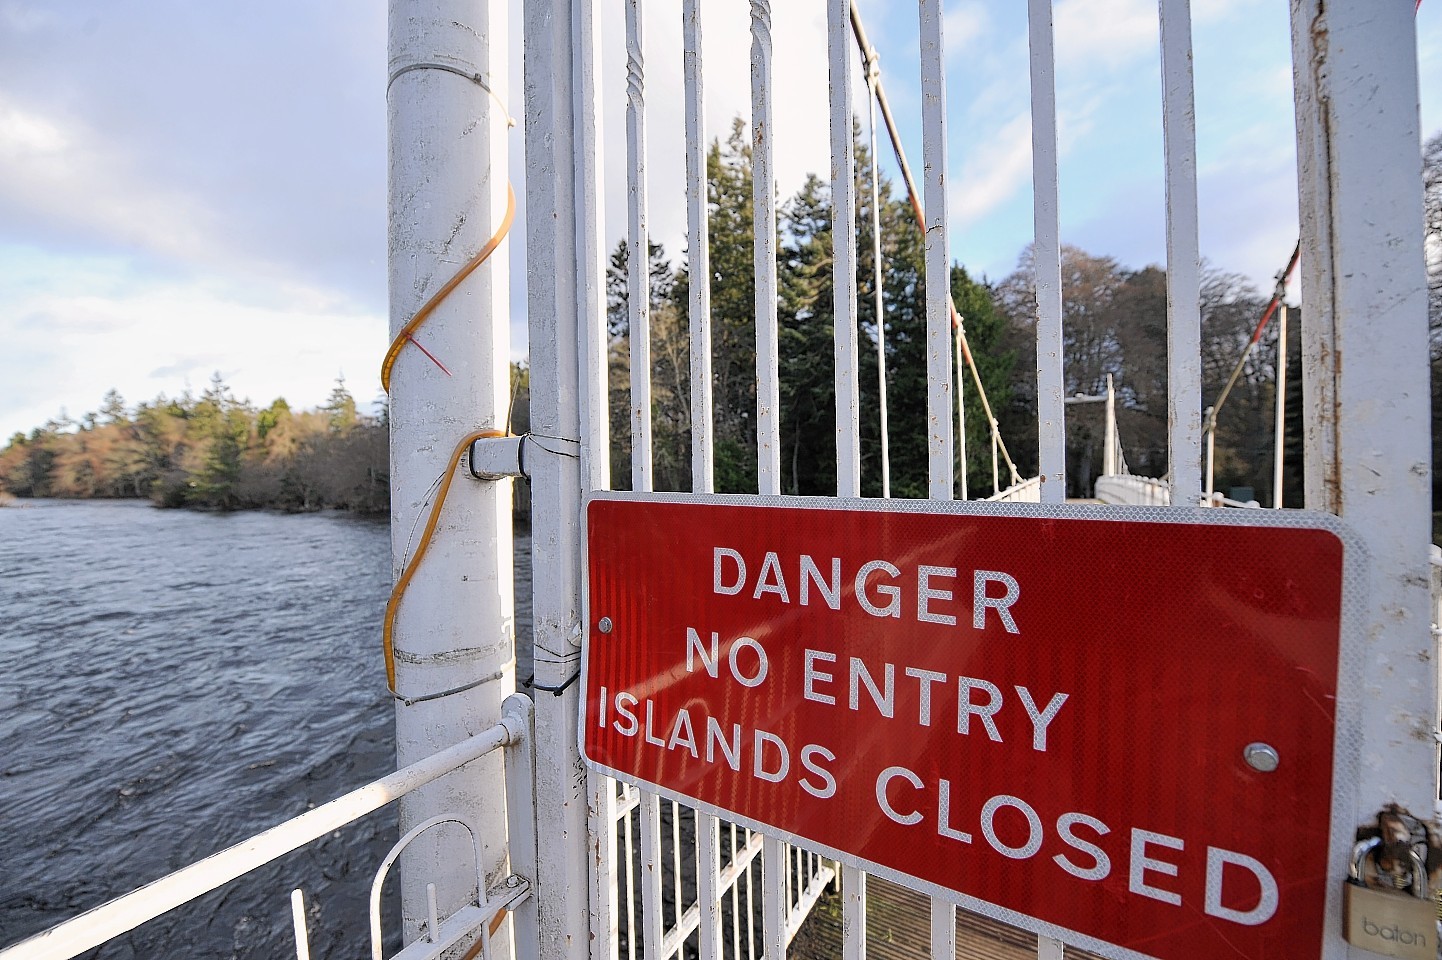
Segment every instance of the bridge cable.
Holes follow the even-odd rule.
[[[993,442],[1007,465],[1011,475],[1011,483],[1017,483],[1022,479],[999,431],[999,425],[991,406],[968,342],[962,317],[948,291],[948,303],[953,327],[958,331],[963,356],[970,370],[989,424]],[[915,220],[924,237],[926,228],[924,212],[903,145],[878,73],[874,87],[876,103],[880,108],[910,201]],[[864,59],[868,50],[874,50],[867,38],[855,0],[850,3],[850,19],[854,36]]]

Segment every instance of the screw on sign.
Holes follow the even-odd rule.
[[[1127,955],[1173,959],[1320,957],[1326,906],[1344,544],[1332,530],[1289,525],[1157,520],[1163,513],[1114,512],[1099,520],[1074,507],[979,509],[960,505],[603,495],[588,504],[589,619],[614,625],[586,638],[582,750],[594,768],[805,844],[884,876],[1082,946],[1117,945]]]

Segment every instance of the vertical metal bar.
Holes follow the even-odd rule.
[[[867,879],[865,872],[853,867],[842,865],[842,938],[843,960],[865,960],[867,953],[866,907],[867,897],[866,887]]]
[[[303,892],[299,888],[292,890],[291,899],[293,928],[295,940],[297,960],[310,960],[307,923]]]
[[[999,493],[1001,490],[999,483],[998,444],[998,435],[996,425],[996,421],[993,420],[991,426],[991,451],[992,473],[992,488],[993,494]]]
[[[740,876],[736,875],[731,883],[732,901],[732,960],[739,960],[741,955],[740,948],[740,924],[741,920],[740,899]],[[731,822],[730,827],[730,863],[735,864],[737,860],[737,826]],[[748,862],[746,872],[749,877],[750,866]],[[748,902],[748,914],[751,907]]]
[[[1043,503],[1064,503],[1066,499],[1066,471],[1061,266],[1053,13],[1052,0],[1028,0],[1035,242],[1033,247],[1037,312],[1037,388],[1040,495]]]
[[[772,108],[772,53],[771,12],[769,0],[751,0],[752,183],[753,187],[756,324],[758,483],[761,494],[780,494],[779,353],[777,321],[776,194],[774,171],[774,134]]]
[[[642,491],[652,490],[650,359],[650,289],[644,59],[644,19],[640,0],[625,0],[625,21],[627,64],[626,79],[627,106],[626,111],[628,209],[628,329],[631,397],[632,489]]]
[[[1193,81],[1190,0],[1159,0],[1167,224],[1169,474],[1172,505],[1194,505],[1200,500],[1202,482],[1200,319],[1200,264],[1196,167],[1195,109]]]
[[[830,110],[831,182],[833,210],[833,267],[837,468],[838,496],[855,497],[860,496],[859,397],[857,350],[856,229],[855,168],[852,129],[851,51],[848,0],[827,0]]]
[[[1279,302],[1277,362],[1275,378],[1276,401],[1273,493],[1273,507],[1280,510],[1283,506],[1283,489],[1284,453],[1288,351],[1287,337],[1288,308],[1285,302]]]
[[[537,876],[537,843],[535,811],[534,708],[532,701],[523,694],[512,694],[503,703],[503,716],[516,722],[524,732],[524,737],[506,747],[504,752],[508,839],[511,873],[532,879]],[[514,960],[536,960],[539,956],[539,928],[536,896],[530,896],[513,909]]]
[[[952,409],[952,369],[953,351],[961,358],[962,325],[958,315],[953,332],[948,216],[947,127],[945,74],[944,13],[941,0],[921,0],[919,6],[923,144],[923,187],[925,212],[925,267],[928,406],[928,497],[947,501],[954,496]],[[866,879],[859,871],[854,884],[850,875],[843,882],[843,951],[848,960],[866,957]],[[931,956],[952,960],[955,955],[954,907],[933,898],[931,905]]]
[[[754,860],[748,862],[745,872],[746,882],[746,913],[748,960],[755,960],[756,937],[755,928],[755,909],[754,886],[752,878],[752,872],[755,865]],[[772,841],[763,839],[762,867],[763,873],[763,888],[764,884],[765,859],[766,855],[765,844]],[[751,831],[747,829],[747,846],[750,846]],[[763,933],[766,928],[766,922],[763,917]],[[763,902],[763,911],[767,908]]]
[[[837,496],[858,497],[860,492],[859,399],[857,348],[857,310],[855,236],[855,168],[852,132],[851,48],[848,34],[850,13],[848,0],[827,0],[830,108],[831,181],[833,208],[833,263],[837,474]],[[843,890],[861,890],[861,900],[843,900],[843,952],[847,960],[864,957],[864,873],[852,867],[844,867]],[[845,933],[848,922],[862,931],[860,940],[854,940]],[[768,960],[772,957],[768,938]]]
[[[508,9],[499,5],[481,6],[459,0],[393,0],[388,6],[388,56],[393,78],[387,101],[389,159],[388,264],[390,332],[396,336],[425,300],[490,238],[507,211],[507,115],[479,85],[445,71],[407,68],[442,60],[483,78],[507,76]],[[502,697],[513,691],[511,481],[459,486],[448,504],[446,528],[430,547],[429,561],[412,580],[395,622],[396,690],[412,697],[479,684],[456,694],[421,702],[397,702],[395,710],[397,764],[407,766],[498,721]],[[431,484],[447,467],[449,452],[467,431],[503,425],[509,397],[509,247],[503,247],[434,310],[426,328],[426,344],[453,368],[447,377],[414,350],[404,350],[395,364],[390,407],[392,571],[404,568],[410,534],[428,502]],[[504,834],[504,802],[499,753],[400,800],[400,830],[462,806],[485,837]],[[450,856],[443,839],[433,832],[416,839],[401,866],[401,904],[406,942],[418,937],[426,915],[426,882],[437,882],[446,914],[464,905],[476,878],[468,860]],[[487,874],[502,868],[505,844],[492,843],[485,850]],[[462,569],[483,588],[457,593],[452,586]],[[474,630],[491,639],[478,645]]]
[[[719,887],[719,870],[720,838],[719,821],[715,816],[699,812],[695,813],[697,841],[697,896],[699,907],[699,960],[720,960],[722,953],[722,930],[721,907],[724,892]]]
[[[926,214],[925,243],[926,332],[928,397],[927,416],[929,496],[934,499],[949,499],[953,496],[952,471],[952,425],[950,259],[947,217],[947,131],[942,0],[919,0],[923,144],[923,197]]]
[[[1204,465],[1205,479],[1204,500],[1207,505],[1213,505],[1214,490],[1215,440],[1216,407],[1208,407],[1204,414],[1205,430],[1205,448]]]
[[[781,960],[785,957],[786,895],[786,846],[783,841],[769,836],[764,836],[761,863],[761,883],[763,895],[763,953],[765,960]]]
[[[579,367],[580,495],[610,486],[608,390],[604,286],[605,254],[603,233],[604,217],[601,130],[603,126],[599,77],[601,68],[599,11],[595,0],[571,0],[573,65],[571,75],[574,100],[573,121],[574,216],[572,220],[577,277],[576,308],[577,363]],[[583,875],[589,878],[592,894],[589,947],[593,956],[614,957],[617,917],[614,820],[615,788],[608,777],[587,772],[589,853]],[[553,765],[557,776],[571,781],[575,766],[578,692],[570,711],[565,747],[542,755],[566,760]],[[558,675],[554,683],[565,683],[578,661],[578,639],[583,628],[577,611],[572,633],[564,639],[570,647],[560,669],[547,667]],[[548,945],[543,928],[543,958],[554,948],[558,957],[573,955],[575,939]],[[569,561],[576,563],[569,601],[580,607],[579,551]],[[574,523],[579,525],[581,504],[561,500]],[[562,819],[548,820],[538,809],[538,821],[561,831]],[[541,554],[533,552],[533,563],[540,568]]]
[[[1104,439],[1105,449],[1103,463],[1103,474],[1112,475],[1119,473],[1119,455],[1120,449],[1117,429],[1114,386],[1112,374],[1108,373],[1106,380],[1106,402],[1104,428]]]
[[[930,925],[931,941],[930,960],[955,960],[957,947],[956,926],[956,907],[952,904],[933,898],[931,902]]]
[[[600,157],[583,149],[595,141],[594,45],[587,2],[576,0],[569,7],[525,3],[524,63],[527,209],[550,212],[526,219],[527,260],[532,278],[527,287],[531,371],[531,423],[535,432],[582,440],[586,466],[571,457],[540,457],[528,465],[534,502],[549,506],[534,513],[532,567],[536,681],[559,688],[578,664],[580,629],[580,493],[604,483],[605,429],[604,415],[596,419],[594,337],[586,334],[595,320],[595,297],[581,277],[597,269],[596,235],[585,219],[600,214]],[[610,804],[597,788],[606,778],[578,779],[577,737],[579,691],[574,685],[559,696],[544,696],[536,703],[535,751],[552,760],[536,768],[535,819],[550,831],[537,853],[536,885],[548,895],[536,899],[541,957],[552,960],[570,956],[576,944],[592,943],[592,957],[612,958],[616,936],[615,846]]]
[[[1038,936],[1037,956],[1039,960],[1064,960],[1064,945],[1062,941],[1043,936]]]
[[[879,58],[874,48],[862,50],[868,88],[868,122],[871,175],[871,201],[874,312],[876,327],[878,391],[882,492],[883,498],[890,498],[890,469],[887,389],[887,373],[881,230],[881,217],[879,193],[879,163],[876,112],[876,85],[879,78]]]
[[[663,924],[662,909],[661,878],[660,797],[648,791],[640,790],[641,916],[640,938],[646,960],[659,959]],[[637,935],[633,928],[632,937]]]
[[[704,123],[704,97],[702,67],[702,29],[699,0],[683,0],[682,13],[684,94],[685,102],[685,151],[688,255],[690,276],[709,277],[709,238]],[[689,284],[689,312],[691,391],[692,491],[699,493],[712,492],[713,474],[710,285],[704,281]]]
[[[1384,699],[1361,712],[1358,752],[1366,758],[1366,774],[1357,786],[1351,811],[1338,804],[1343,829],[1370,822],[1379,808],[1393,801],[1426,818],[1437,796],[1434,730],[1437,680],[1435,670],[1400,665],[1436,664],[1437,648],[1429,629],[1430,429],[1426,274],[1422,231],[1416,31],[1411,3],[1353,5],[1294,0],[1292,24],[1303,202],[1302,211],[1303,289],[1309,301],[1301,319],[1306,348],[1304,387],[1321,385],[1330,402],[1323,410],[1307,400],[1308,507],[1338,513],[1361,541],[1370,566],[1366,604],[1357,628],[1365,643],[1356,690],[1375,691]],[[1333,850],[1334,865],[1346,856]]]
[[[636,858],[631,813],[628,809],[623,821],[624,841],[624,861],[626,869],[625,901],[627,914],[627,940],[629,960],[636,960],[639,929],[637,911],[637,902],[635,890]],[[626,786],[626,796],[629,801],[629,794],[637,788]]]
[[[685,906],[682,896],[681,841],[680,821],[681,817],[681,806],[676,800],[671,801],[673,892],[673,915],[675,927],[679,928],[681,924],[681,918],[685,910]]]
[[[958,469],[960,476],[960,499],[965,500],[969,499],[969,483],[968,479],[969,463],[967,440],[965,401],[965,372],[961,325],[957,324],[953,328],[955,348],[958,420]]]
[[[709,277],[709,234],[705,154],[701,0],[682,0],[683,61],[685,112],[685,150],[689,264],[692,277]],[[713,489],[713,470],[710,287],[705,281],[689,284],[689,310],[692,430],[692,492],[709,494]],[[699,960],[719,960],[722,952],[721,899],[724,894],[718,889],[720,850],[719,820],[713,815],[697,812],[697,893],[700,906]]]

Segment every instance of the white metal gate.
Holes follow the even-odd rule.
[[[1342,516],[1363,539],[1373,563],[1364,687],[1388,706],[1369,710],[1351,747],[1365,754],[1365,778],[1354,792],[1359,827],[1390,801],[1429,817],[1436,794],[1434,641],[1427,630],[1429,494],[1425,286],[1420,228],[1417,85],[1411,0],[1341,4],[1293,0],[1292,13],[1306,304],[1307,503]],[[687,236],[691,276],[708,276],[702,25],[722,0],[657,5],[625,0],[626,62],[601,58],[601,5],[590,0],[533,1],[525,13],[528,254],[534,430],[580,441],[580,458],[535,467],[537,683],[558,688],[574,675],[580,654],[580,500],[586,491],[608,488],[603,145],[626,136],[629,333],[633,490],[651,486],[648,247],[647,91],[659,84],[684,85]],[[583,770],[576,753],[576,690],[538,700],[539,948],[543,956],[730,958],[781,955],[834,868],[819,858]],[[1197,504],[1203,492],[1198,213],[1190,6],[1187,0],[1160,0],[1166,200],[1170,503]],[[923,129],[920,216],[925,214],[929,412],[925,425],[932,498],[956,496],[953,395],[967,351],[961,321],[949,301],[944,13],[941,0],[919,0]],[[1060,503],[1065,485],[1057,129],[1052,0],[1028,0],[1037,310],[1039,477],[1006,496]],[[774,35],[768,0],[750,0],[755,247],[756,444],[760,494],[780,494],[776,234],[773,61],[788,39]],[[871,95],[878,95],[874,57],[849,0],[826,0],[834,237],[854,238],[857,210],[852,139],[854,61],[860,53]],[[837,496],[860,496],[857,246],[848,238],[834,246]],[[708,285],[692,284],[689,306],[693,492],[713,490],[711,323]],[[684,24],[681,77],[647,74],[642,8]],[[866,956],[866,877],[844,866],[839,871],[845,957]],[[938,900],[931,904],[929,956],[957,955],[955,907]],[[1342,956],[1338,889],[1329,909],[1328,956]],[[601,104],[625,87],[625,124],[603,117]],[[1041,937],[1034,955],[1055,960],[1067,948]]]
[[[399,797],[414,862],[402,893],[413,955],[439,955],[461,939],[521,958],[778,959],[827,889],[839,882],[842,955],[867,956],[868,886],[862,872],[588,771],[578,753],[578,671],[582,633],[582,498],[610,483],[602,146],[620,126],[604,126],[600,106],[606,89],[626,90],[633,488],[651,487],[647,258],[646,76],[641,7],[682,18],[687,231],[691,276],[709,276],[703,86],[702,18],[735,0],[682,0],[680,7],[626,0],[626,64],[600,57],[600,0],[526,0],[524,112],[533,443],[503,437],[506,273],[493,265],[460,284],[500,242],[515,208],[504,192],[506,102],[491,85],[504,60],[505,5],[459,0],[392,0],[392,314],[397,335],[458,288],[490,323],[475,337],[461,297],[445,303],[429,333],[470,362],[453,384],[421,380],[392,409],[398,573],[402,568],[432,477],[444,493],[470,438],[487,438],[504,467],[475,473],[485,480],[431,568],[487,588],[461,593],[442,575],[415,590],[397,632],[399,751],[406,769],[6,950],[4,957],[72,957]],[[1291,0],[1303,286],[1306,504],[1341,517],[1364,548],[1368,567],[1350,689],[1364,693],[1337,714],[1361,718],[1339,733],[1336,770],[1359,772],[1334,786],[1342,818],[1364,829],[1391,803],[1431,821],[1437,796],[1437,649],[1431,600],[1428,338],[1420,182],[1415,0]],[[1169,478],[1165,484],[1128,477],[1111,428],[1106,453],[1117,498],[1191,509],[1203,496],[1198,217],[1189,2],[1160,0],[1167,231]],[[1039,478],[1017,476],[989,406],[995,499],[1061,501],[1065,487],[1062,315],[1052,0],[1028,0],[1035,236]],[[953,404],[971,362],[962,320],[949,298],[947,121],[943,0],[919,0],[924,177],[914,205],[925,234],[927,395],[926,439],[930,498],[951,500],[956,491]],[[892,126],[872,51],[850,0],[813,0],[825,6],[829,63],[834,290],[837,497],[860,496],[860,418],[853,61],[860,54],[868,95]],[[750,0],[755,248],[756,446],[760,494],[781,494],[773,61],[788,39],[773,34],[768,0]],[[525,474],[532,484],[536,703],[514,696],[505,485],[494,477]],[[710,290],[693,283],[689,305],[693,494],[714,489]],[[888,955],[957,956],[957,908],[939,898]],[[1333,849],[1324,957],[1365,956],[1341,940],[1341,879],[1350,850]],[[1081,955],[1072,946],[992,925],[993,941],[1042,960]],[[475,258],[454,282],[440,283],[452,244]],[[431,828],[458,823],[471,834],[462,851]],[[306,956],[304,908],[296,896],[297,955]],[[443,885],[444,912],[424,887],[431,874]]]

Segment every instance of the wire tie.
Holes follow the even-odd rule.
[[[389,76],[386,89],[387,96],[395,80],[406,73],[419,70],[437,70],[450,73],[471,81],[483,89],[496,103],[501,109],[509,128],[516,127],[516,120],[510,113],[506,104],[479,73],[473,73],[453,65],[436,62],[418,62],[401,67]]]

